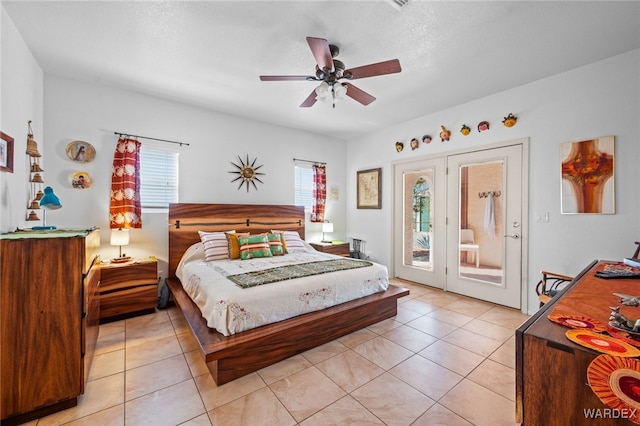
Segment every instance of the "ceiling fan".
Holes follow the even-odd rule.
[[[320,81],[320,85],[304,100],[300,107],[312,107],[317,100],[326,100],[331,99],[335,109],[335,100],[348,96],[364,105],[368,105],[377,98],[348,82],[342,83],[342,79],[351,80],[401,72],[399,60],[395,59],[348,69],[341,60],[334,59],[339,53],[339,49],[336,45],[330,44],[324,38],[306,37],[307,42],[316,61],[316,71],[314,76],[296,75],[259,76],[261,81],[293,81],[297,80]]]

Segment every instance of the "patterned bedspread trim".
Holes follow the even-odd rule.
[[[292,279],[321,274],[343,270],[372,266],[371,262],[346,258],[342,259],[334,259],[322,261],[275,267],[259,271],[255,271],[241,274],[229,275],[226,278],[232,281],[242,288],[248,288],[271,283]]]

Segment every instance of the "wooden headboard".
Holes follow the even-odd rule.
[[[184,252],[193,244],[200,241],[198,231],[212,232],[234,230],[238,232],[249,232],[253,234],[268,232],[272,230],[288,230],[297,231],[303,240],[305,236],[305,224],[304,207],[288,205],[267,205],[225,204],[179,203],[169,205],[169,214],[168,235],[169,251],[168,274],[170,278],[175,277],[175,271]]]

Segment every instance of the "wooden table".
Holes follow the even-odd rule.
[[[607,325],[612,306],[621,306],[619,313],[637,319],[640,315],[640,308],[621,305],[614,292],[640,296],[640,279],[602,279],[595,276],[595,272],[611,262],[594,261],[586,268],[557,296],[544,306],[516,331],[516,420],[524,425],[564,426],[569,425],[599,425],[606,426],[635,424],[628,419],[616,418],[589,418],[596,413],[604,414],[608,408],[589,387],[587,380],[587,369],[592,360],[601,353],[571,342],[565,335],[569,328],[548,320],[548,314],[556,313],[583,315]]]

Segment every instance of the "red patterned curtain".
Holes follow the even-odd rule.
[[[141,144],[138,140],[129,138],[121,137],[118,141],[115,151],[112,169],[112,178],[110,212],[110,229],[127,228],[142,228],[140,189],[140,175],[139,171],[140,161],[140,150]]]
[[[326,192],[326,165],[314,164],[313,167],[313,193],[312,191],[313,200],[311,216],[311,222],[324,222],[325,216]]]

